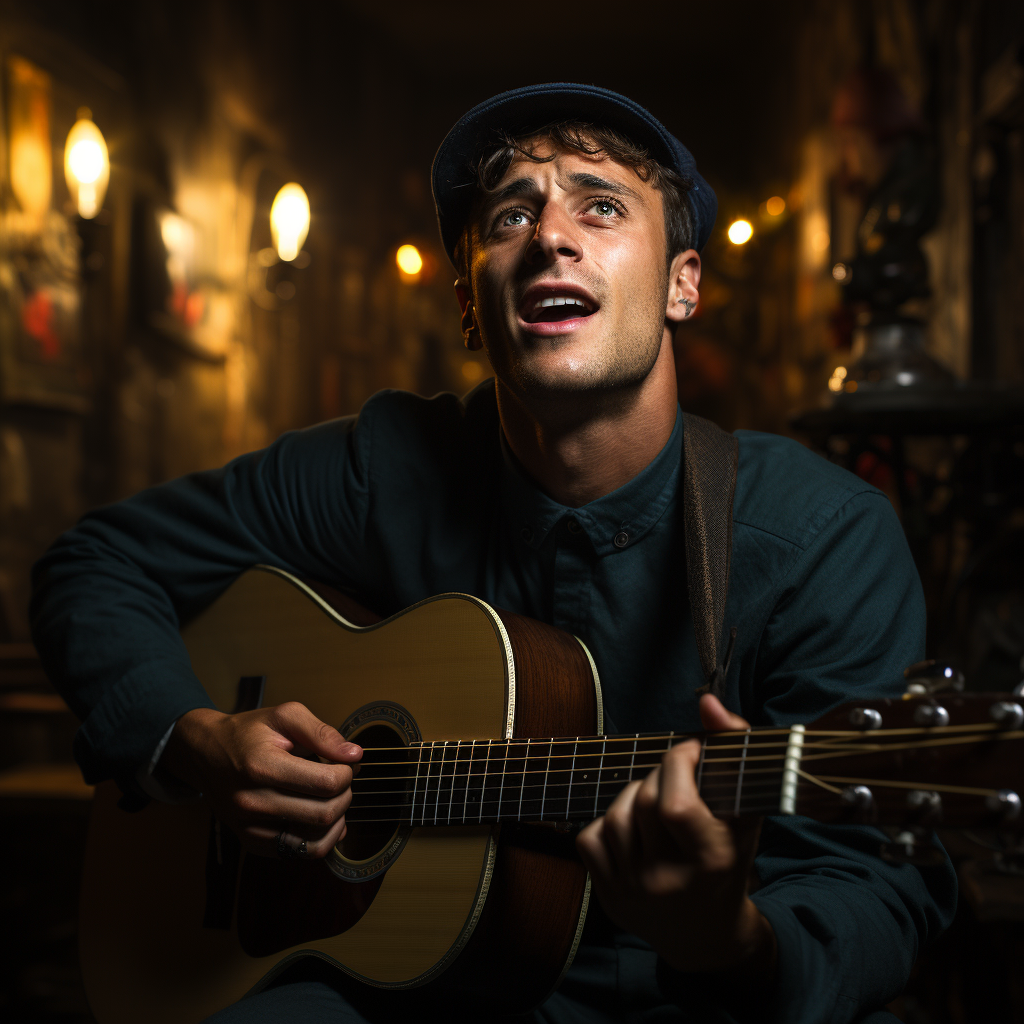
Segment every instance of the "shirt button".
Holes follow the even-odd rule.
[[[528,544],[532,543],[533,537],[533,533],[528,527],[524,527],[521,531],[520,535],[523,541]]]
[[[580,523],[574,518],[569,518],[567,522],[567,528],[570,533],[575,534],[579,534],[582,530]]]
[[[615,535],[613,542],[616,547],[620,549],[625,547],[629,541],[629,536],[625,531],[621,531]]]

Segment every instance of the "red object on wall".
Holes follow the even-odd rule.
[[[43,358],[48,361],[55,361],[61,354],[61,341],[53,328],[54,306],[49,296],[43,291],[36,291],[27,298],[23,305],[21,313],[22,324],[28,335],[38,343]]]

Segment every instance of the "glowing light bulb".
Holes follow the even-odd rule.
[[[411,277],[417,276],[423,268],[423,259],[417,247],[411,244],[404,244],[396,251],[396,263],[400,271],[405,275]]]
[[[292,182],[283,186],[278,192],[271,207],[270,216],[271,233],[278,256],[283,262],[290,262],[296,259],[308,234],[310,222],[310,209],[308,199],[304,190],[299,184]]]
[[[109,181],[110,169],[108,151],[103,135],[91,119],[91,112],[85,108],[78,110],[78,119],[67,136],[65,148],[65,176],[69,191],[78,209],[79,215],[85,219],[94,218],[100,211]]]
[[[770,216],[775,217],[779,216],[785,211],[786,205],[785,200],[779,196],[772,196],[767,200],[765,205],[766,211]]]
[[[727,234],[730,241],[736,245],[741,245],[746,243],[752,237],[753,229],[749,221],[744,219],[740,219],[735,221],[729,226]]]

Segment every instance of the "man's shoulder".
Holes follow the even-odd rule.
[[[773,434],[739,429],[735,435],[739,442],[739,466],[734,513],[734,522],[773,536],[802,549],[808,546],[840,508],[856,496],[862,495],[869,500],[880,498],[884,512],[891,510],[882,492],[841,467],[835,465],[791,438]]]
[[[444,392],[429,399],[407,391],[387,390],[379,392],[366,401],[356,420],[356,433],[361,435],[371,462],[380,461],[389,473],[401,464],[403,469],[433,471],[445,467],[473,471],[466,459],[485,458],[489,448],[498,451],[498,420],[493,381],[487,381],[463,397]]]

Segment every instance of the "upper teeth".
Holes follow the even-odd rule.
[[[574,296],[551,296],[543,299],[536,303],[534,309],[539,309],[552,306],[569,304],[574,305],[579,305],[585,309],[589,309],[588,304],[583,300]]]

